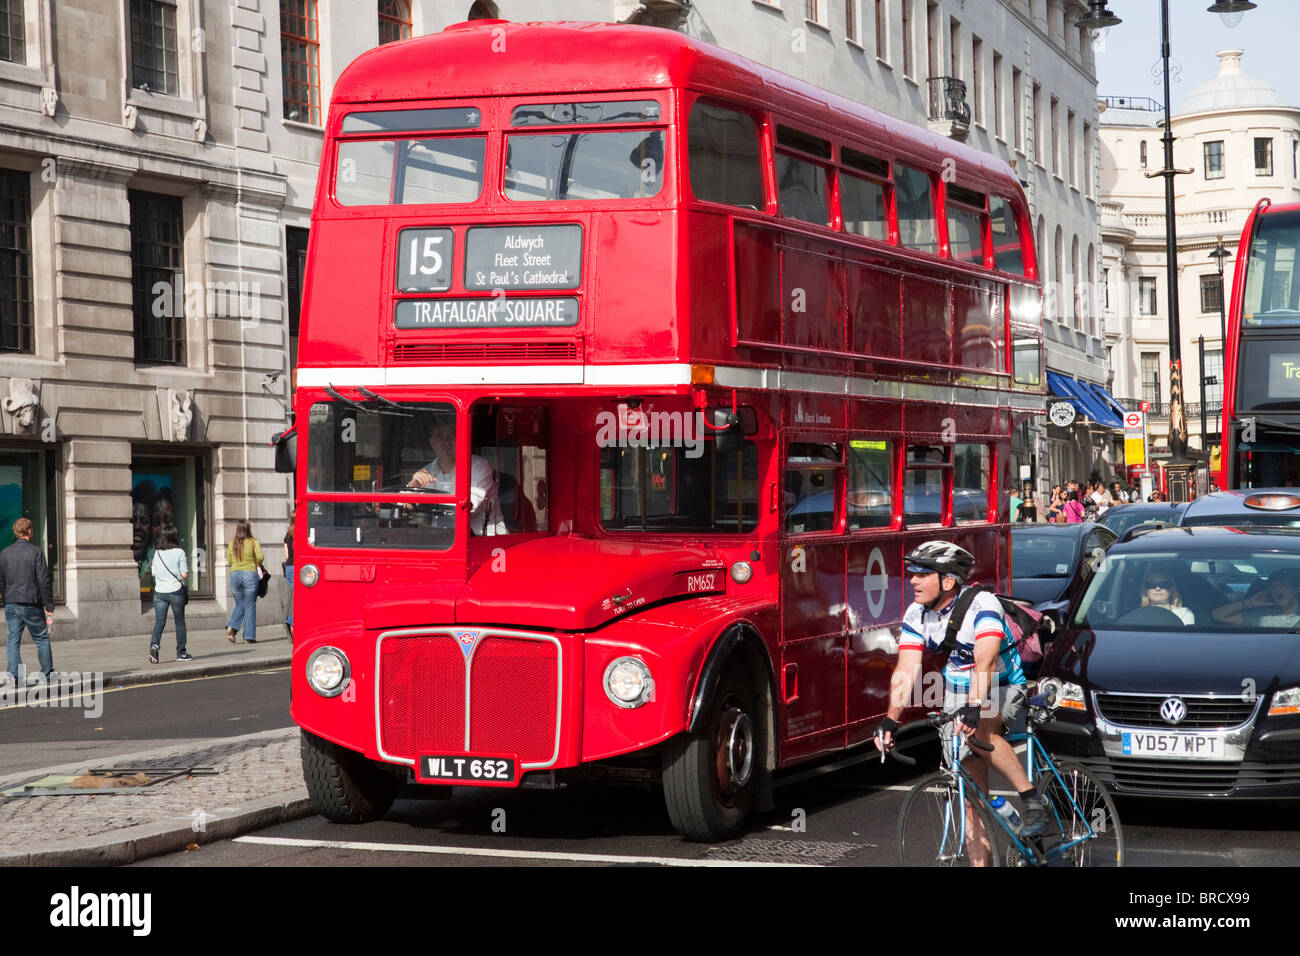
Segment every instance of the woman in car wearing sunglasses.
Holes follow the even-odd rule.
[[[1212,617],[1219,622],[1236,626],[1249,625],[1264,627],[1285,627],[1292,628],[1300,626],[1300,573],[1293,569],[1283,569],[1274,572],[1269,578],[1266,587],[1240,601],[1231,602],[1213,610]]]
[[[1144,582],[1141,603],[1144,607],[1148,606],[1162,608],[1177,616],[1184,625],[1193,625],[1195,621],[1194,613],[1190,609],[1183,606],[1180,593],[1171,574],[1159,568],[1149,571]]]

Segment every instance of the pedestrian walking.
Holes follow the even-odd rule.
[[[289,609],[285,623],[286,631],[292,643],[293,637],[293,610],[294,588],[294,565],[293,546],[295,513],[291,512],[287,530],[283,540],[286,555],[282,567],[289,589]]]
[[[149,658],[151,663],[158,663],[161,637],[166,623],[167,613],[170,608],[176,629],[176,660],[184,662],[193,660],[186,647],[185,609],[188,599],[186,580],[190,574],[184,550],[180,547],[178,533],[174,526],[161,529],[152,564],[152,571],[154,580],[153,599],[155,622],[150,641]]]
[[[50,646],[49,629],[52,624],[54,606],[51,576],[42,550],[31,542],[33,525],[29,518],[20,517],[13,524],[14,542],[0,553],[0,594],[3,598],[8,635],[7,646],[7,668],[3,682],[20,682],[23,678],[20,645],[23,628],[27,629],[37,649],[39,671],[26,676],[28,685],[47,682],[53,674],[52,652]]]
[[[1080,523],[1084,521],[1084,517],[1085,511],[1084,507],[1080,502],[1080,493],[1077,489],[1069,493],[1064,507],[1065,523]]]
[[[256,643],[256,604],[261,567],[264,557],[260,544],[252,535],[250,524],[246,519],[237,522],[235,535],[227,549],[228,564],[230,571],[230,590],[236,603],[226,628],[227,637],[231,644],[235,644],[242,625],[245,643]]]

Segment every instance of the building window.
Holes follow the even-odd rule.
[[[61,522],[58,515],[60,496],[59,452],[47,446],[43,449],[6,447],[0,454],[0,550],[14,542],[13,524],[20,517],[28,517],[33,524],[31,541],[43,550],[50,571],[55,601],[63,601],[63,563],[59,558]]]
[[[25,48],[25,32],[23,12],[24,0],[0,0],[0,60],[22,65],[26,63]]]
[[[1023,73],[1019,69],[1012,67],[1012,109],[1014,145],[1018,151],[1023,152],[1025,144],[1024,137],[1023,111],[1024,87]]]
[[[961,51],[960,40],[960,32],[961,26],[960,21],[954,18],[950,18],[949,28],[950,76],[955,79],[960,79],[962,75],[960,56]]]
[[[983,94],[984,81],[983,77],[982,42],[978,37],[972,36],[971,46],[972,52],[972,90],[971,88],[974,121],[980,125],[985,125]]]
[[[0,170],[0,351],[33,352],[32,283],[32,264],[30,235],[31,213],[29,175],[18,171]]]
[[[1067,180],[1073,186],[1077,185],[1078,179],[1077,169],[1078,159],[1076,148],[1076,136],[1075,132],[1076,120],[1074,112],[1067,110],[1066,133],[1066,147],[1067,155],[1066,168]]]
[[[1093,184],[1092,180],[1093,166],[1092,129],[1090,124],[1086,123],[1083,126],[1082,147],[1083,151],[1082,160],[1082,178],[1085,196],[1093,197]]]
[[[152,92],[175,96],[179,91],[179,83],[176,22],[177,14],[175,4],[161,0],[130,0],[132,74],[132,87]]]
[[[1003,136],[1002,71],[1002,57],[996,51],[993,55],[992,78],[992,92],[994,133],[1000,140]]]
[[[1049,121],[1051,125],[1051,144],[1052,172],[1058,177],[1063,178],[1064,165],[1062,155],[1062,144],[1060,110],[1060,104],[1057,98],[1051,96],[1050,101]]]
[[[1160,376],[1159,372],[1160,354],[1156,353],[1142,352],[1141,357],[1141,383],[1142,399],[1153,404],[1158,404],[1160,400]]]
[[[852,41],[857,41],[857,12],[856,7],[858,0],[846,0],[845,5],[845,23],[846,37]]]
[[[1109,268],[1103,268],[1103,285],[1102,289],[1103,303],[1103,307],[1106,311],[1110,311],[1109,282]]]
[[[1222,411],[1223,379],[1223,354],[1221,350],[1211,351],[1207,349],[1204,353],[1204,365],[1205,379],[1204,394],[1207,411],[1212,413]],[[1211,431],[1218,431],[1218,428],[1212,428]]]
[[[280,0],[281,22],[282,90],[284,119],[317,125],[321,124],[321,105],[317,0]]]
[[[1201,312],[1206,313],[1218,312],[1222,304],[1222,288],[1220,284],[1220,278],[1217,272],[1200,276]]]
[[[206,475],[210,472],[207,455],[137,454],[132,456],[132,555],[138,569],[142,613],[152,610],[153,582],[153,558],[165,531],[175,530],[189,570],[187,585],[192,596],[211,597],[213,593],[211,542],[208,526],[208,489]],[[262,540],[276,540],[279,529],[261,529]]]
[[[1040,84],[1034,83],[1032,89],[1032,117],[1033,133],[1035,141],[1034,146],[1034,159],[1039,166],[1045,166],[1045,148],[1048,136],[1047,130],[1043,128],[1041,112],[1042,88]]]
[[[913,6],[915,0],[902,0],[901,17],[902,37],[903,68],[905,76],[911,77],[915,76],[914,50],[915,40],[913,33],[914,29]]]
[[[805,0],[805,16],[807,20],[816,23],[821,23],[820,16],[820,4],[819,0]]]
[[[180,365],[185,363],[185,305],[182,236],[182,202],[179,198],[131,190],[129,194],[131,246],[132,252],[135,361],[139,364],[165,364]]]
[[[298,345],[302,301],[305,288],[305,266],[309,229],[286,227],[286,280],[288,300],[289,332],[289,356],[291,373],[295,372],[297,367]]]
[[[411,9],[409,0],[379,0],[378,9],[378,39],[380,45],[412,38],[412,22]]]
[[[1157,310],[1156,291],[1156,278],[1151,276],[1141,276],[1139,280],[1139,314],[1144,315],[1155,315]]]
[[[887,9],[884,0],[875,0],[875,17],[876,51],[877,57],[883,61],[888,62],[889,58],[888,27]]]
[[[1255,175],[1260,176],[1273,176],[1273,140],[1269,138],[1254,138]]]
[[[1223,159],[1223,141],[1211,141],[1203,144],[1204,156],[1204,176],[1205,180],[1224,178]]]
[[[1147,141],[1144,140],[1139,142],[1139,167],[1143,169],[1147,168],[1148,162],[1148,146]]]

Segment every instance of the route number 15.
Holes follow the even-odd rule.
[[[452,240],[453,234],[451,229],[407,229],[399,231],[396,285],[397,291],[414,292],[445,291],[450,288],[453,262]]]

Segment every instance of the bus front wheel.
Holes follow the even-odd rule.
[[[713,842],[738,836],[753,803],[761,758],[759,743],[758,698],[743,666],[734,660],[723,675],[709,707],[708,715],[696,732],[681,734],[666,745],[662,779],[667,809],[674,828],[686,839],[701,842]]]
[[[398,776],[357,753],[302,730],[300,752],[305,783],[314,809],[330,821],[341,823],[365,823],[381,818],[393,804],[399,784]]]

